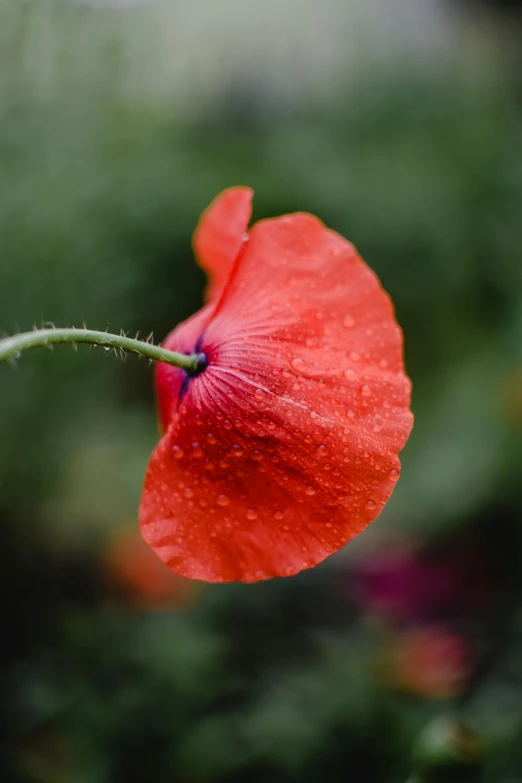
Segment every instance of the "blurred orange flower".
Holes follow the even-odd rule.
[[[110,581],[133,602],[146,607],[183,607],[190,604],[201,591],[201,586],[192,581],[176,575],[159,560],[143,540],[136,525],[124,526],[108,543],[103,554],[103,562]]]

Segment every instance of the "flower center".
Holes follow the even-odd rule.
[[[189,387],[191,381],[205,371],[208,365],[208,359],[205,353],[200,351],[200,349],[203,338],[203,336],[201,336],[195,346],[193,353],[188,355],[197,356],[196,361],[196,368],[189,370],[182,370],[184,375],[182,384],[179,393],[179,400],[181,400],[185,395]]]
[[[197,359],[196,368],[193,370],[188,370],[186,375],[190,378],[196,377],[202,373],[208,366],[208,358],[204,352],[199,352],[197,355]]]

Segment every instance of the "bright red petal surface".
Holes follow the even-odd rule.
[[[410,383],[403,371],[402,334],[394,319],[392,304],[370,268],[360,259],[352,245],[310,215],[297,214],[260,222],[253,228],[215,312],[211,314],[200,346],[210,360],[207,369],[190,383],[180,405],[176,396],[169,406],[169,428],[153,454],[146,476],[140,516],[144,538],[177,574],[209,581],[255,581],[275,576],[287,576],[319,563],[364,529],[380,512],[399,476],[400,463],[397,455],[411,431]],[[177,329],[169,338],[169,347],[182,351],[193,340],[203,312]],[[181,388],[183,372],[173,369],[176,379],[159,389],[160,402]]]
[[[198,262],[208,275],[209,281],[206,293],[206,301],[215,301],[220,294],[226,282],[234,261],[244,241],[251,216],[253,190],[245,187],[233,187],[222,192],[203,213],[193,236],[193,247]]]

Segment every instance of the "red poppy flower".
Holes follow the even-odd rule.
[[[398,478],[400,465],[397,455],[411,431],[410,382],[404,373],[401,330],[395,321],[391,301],[352,245],[313,216],[301,213],[260,221],[247,233],[252,190],[237,187],[223,192],[202,215],[193,242],[199,263],[209,274],[208,306],[170,333],[164,347],[186,353],[201,352],[201,373],[193,379],[177,368],[159,363],[156,377],[160,416],[164,434],[148,465],[140,512],[143,536],[165,563],[178,574],[213,582],[252,581],[293,574],[317,564],[363,530],[385,505]]]

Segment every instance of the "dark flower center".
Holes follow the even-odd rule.
[[[208,365],[208,359],[206,354],[200,351],[203,340],[203,334],[198,340],[192,352],[192,354],[187,352],[187,355],[192,355],[197,354],[196,366],[194,370],[182,371],[184,375],[179,394],[179,401],[183,398],[187,391],[192,380],[204,372]]]

